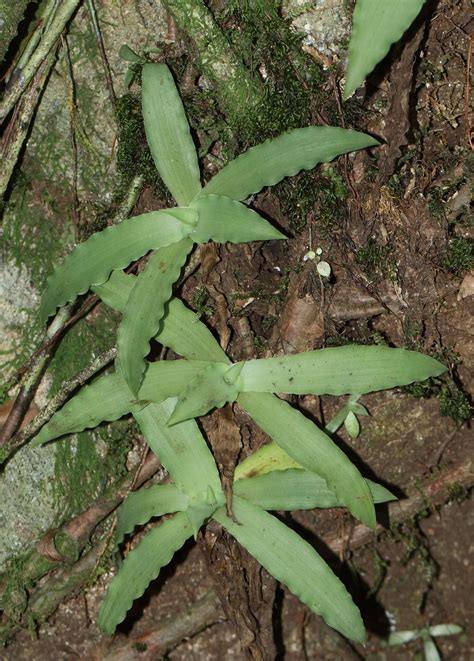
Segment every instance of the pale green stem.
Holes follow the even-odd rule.
[[[44,7],[41,17],[40,16],[41,22],[30,37],[16,64],[13,73],[14,76],[15,71],[20,71],[25,67],[37,46],[43,33],[47,30],[54,16],[58,4],[58,0],[48,0]]]

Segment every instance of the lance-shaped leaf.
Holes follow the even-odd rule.
[[[145,370],[145,357],[150,351],[149,341],[158,331],[161,319],[164,313],[164,306],[171,296],[173,283],[178,279],[181,269],[192,246],[192,240],[184,239],[176,243],[160,249],[151,257],[145,269],[136,279],[135,284],[126,305],[123,318],[118,328],[117,343],[118,354],[117,359],[118,370],[122,373],[132,392],[137,395]]]
[[[266,510],[302,510],[306,509],[339,507],[343,505],[328,487],[324,479],[314,473],[299,469],[289,469],[269,472],[260,476],[237,480],[234,484],[233,493]],[[366,479],[375,504],[391,501],[397,499],[385,487]]]
[[[200,360],[204,356],[206,360],[217,362],[230,362],[225,353],[216,341],[210,330],[200,321],[198,316],[186,307],[180,300],[172,298],[165,304],[165,310],[156,339],[157,341],[170,348],[177,354],[185,356],[190,359]],[[123,312],[134,283],[134,276],[127,275],[121,271],[114,271],[104,284],[93,288],[96,294],[111,308]]]
[[[94,234],[86,241],[77,245],[48,279],[47,285],[42,297],[40,309],[41,320],[45,321],[60,306],[72,301],[79,295],[84,293],[93,285],[99,285],[106,281],[112,270],[121,269],[150,250],[175,243],[190,233],[193,223],[197,222],[197,211],[190,209],[176,209],[152,212],[128,219],[118,225],[114,225]]]
[[[352,394],[361,394],[400,386],[439,375],[446,371],[445,366],[431,357],[413,351],[379,346],[366,346],[352,345],[306,352],[287,356],[246,361],[239,378],[244,392],[275,392],[301,394],[329,394],[333,395]]]
[[[130,493],[124,501],[117,511],[117,524],[115,536],[117,546],[121,543],[125,536],[130,533],[138,526],[147,523],[151,518],[167,514],[186,510],[189,504],[189,498],[182,493],[174,484],[159,484]]]
[[[209,498],[209,486],[217,499],[223,499],[219,475],[214,459],[207,445],[194,420],[190,420],[177,424],[172,427],[167,427],[165,422],[169,417],[176,403],[176,399],[169,399],[159,404],[153,403],[134,414],[136,419],[147,442],[169,473],[176,486],[187,496],[201,502],[207,502]]]
[[[234,479],[237,480],[247,477],[253,477],[265,474],[272,471],[281,471],[295,468],[302,469],[302,466],[293,459],[279,446],[273,441],[261,447],[237,465],[234,474]],[[338,428],[342,425],[349,411],[356,410],[359,415],[368,415],[367,409],[363,406],[357,403],[358,397],[351,396],[346,406],[342,407],[328,423],[324,427],[325,432],[330,435],[336,432]]]
[[[263,393],[243,393],[238,397],[238,402],[264,431],[296,461],[307,470],[314,472],[325,479],[329,487],[336,495],[339,501],[349,508],[352,514],[370,527],[374,527],[376,523],[373,500],[367,484],[356,467],[329,437],[301,413],[293,408],[286,402],[274,396]]]
[[[227,516],[224,508],[219,509],[213,516],[272,575],[281,582],[314,612],[322,616],[326,623],[350,639],[363,642],[365,636],[364,627],[359,611],[343,584],[311,546],[297,534],[273,516],[235,495],[233,501],[234,521]]]
[[[201,189],[199,168],[196,151],[189,129],[182,102],[172,76],[167,66],[163,64],[146,64],[142,70],[142,109],[147,140],[157,169],[166,185],[179,205],[187,205]]]
[[[239,202],[233,200],[228,197],[211,194],[199,196],[191,203],[191,207],[198,212],[199,218],[197,225],[193,228],[191,236],[198,243],[205,243],[212,239],[215,243],[223,243],[227,242],[236,243],[248,242],[260,240],[274,240],[288,238],[257,213]]]
[[[175,408],[172,415],[168,421],[168,425],[173,425],[184,420],[204,415],[214,407],[221,407],[230,402],[234,402],[238,397],[240,388],[239,375],[244,363],[238,363],[232,366],[222,363],[215,363],[207,366],[191,381],[185,391],[180,394]]]
[[[123,621],[134,600],[142,595],[151,581],[157,578],[161,569],[170,562],[175,552],[181,548],[187,539],[192,536],[193,530],[190,521],[185,513],[178,513],[172,518],[165,521],[145,535],[136,548],[129,552],[119,571],[110,584],[104,601],[100,609],[98,621],[100,627],[105,633],[110,634],[114,632],[117,625]]]
[[[394,2],[390,0],[357,0],[353,15],[353,24],[349,46],[349,56],[344,93],[344,99],[348,98],[364,81],[366,77],[385,56],[393,43],[399,40],[421,10],[425,0],[398,0]]]
[[[216,174],[202,190],[202,195],[213,194],[227,196],[235,200],[244,200],[264,187],[273,185],[288,176],[292,176],[303,170],[312,169],[316,164],[331,161],[338,155],[379,144],[377,140],[365,134],[351,130],[334,127],[316,127],[312,126],[290,131],[250,149],[232,161]]]
[[[32,443],[34,447],[64,435],[95,427],[102,422],[116,420],[128,413],[138,411],[152,401],[160,402],[171,397],[177,397],[187,386],[190,380],[197,376],[209,363],[205,361],[161,361],[149,364],[138,398],[134,398],[122,375],[118,373],[103,376],[97,379],[90,385],[85,386],[59,410],[41,430]]]

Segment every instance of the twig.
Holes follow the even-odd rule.
[[[103,658],[115,661],[150,661],[163,657],[176,647],[184,640],[223,620],[220,610],[220,603],[214,590],[209,590],[205,595],[196,601],[183,612],[170,614],[162,621],[157,629],[148,632],[128,642],[113,646]]]
[[[0,446],[4,445],[17,432],[26,413],[33,399],[42,376],[48,362],[54,351],[55,345],[57,341],[64,331],[67,321],[70,319],[73,307],[69,305],[59,310],[47,331],[45,348],[37,354],[30,365],[28,375],[25,377],[8,417],[0,431]]]
[[[55,61],[57,49],[53,49],[37,71],[20,101],[5,132],[0,157],[2,165],[0,172],[0,199],[4,196],[30,127],[32,119],[43,91],[50,72]]]
[[[8,440],[0,450],[0,464],[4,463],[12,456],[14,452],[28,441],[52,416],[59,407],[63,405],[73,391],[86,382],[115,358],[117,350],[113,347],[96,358],[86,367],[70,379],[63,383],[59,391],[26,427]]]
[[[107,87],[110,101],[113,107],[115,106],[116,96],[114,90],[110,69],[99,24],[98,22],[97,15],[93,0],[87,0],[87,5],[91,19],[94,33],[102,62],[106,79]]]
[[[449,470],[440,473],[426,482],[418,491],[408,498],[388,504],[388,518],[391,526],[404,522],[425,509],[432,509],[441,505],[449,499],[453,487],[461,486],[465,489],[471,488],[474,484],[474,473],[471,458]],[[359,522],[353,529],[349,539],[336,534],[324,540],[326,544],[336,555],[347,549],[354,550],[365,545],[380,534],[388,530],[379,523],[374,530],[369,528]]]
[[[13,71],[6,88],[4,96],[0,105],[0,121],[1,123],[13,108],[23,93],[45,59],[56,43],[71,17],[79,5],[82,0],[63,0],[50,24],[44,33],[36,49],[23,69],[16,69]]]
[[[464,112],[466,127],[468,142],[472,151],[474,149],[471,123],[470,120],[470,100],[471,78],[472,58],[473,38],[472,35],[469,39],[466,68],[465,98],[464,99]]]

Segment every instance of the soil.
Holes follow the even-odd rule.
[[[228,352],[234,359],[294,352],[347,342],[378,343],[414,348],[439,357],[449,365],[449,379],[422,392],[398,390],[362,398],[371,415],[363,419],[361,435],[354,441],[342,432],[337,440],[367,476],[386,485],[402,498],[415,492],[428,480],[472,458],[472,438],[465,411],[473,393],[470,377],[474,367],[473,278],[452,251],[473,236],[469,217],[468,171],[472,168],[465,103],[470,16],[466,2],[432,2],[404,39],[369,79],[363,99],[359,98],[357,128],[373,133],[385,142],[376,168],[373,153],[341,159],[326,176],[338,176],[348,192],[343,215],[328,225],[321,222],[323,199],[317,193],[303,230],[296,234],[278,196],[270,189],[254,199],[254,205],[294,237],[288,242],[204,248],[202,268],[185,281],[182,296],[195,307],[197,287],[205,294],[205,321],[228,340]],[[6,661],[85,658],[90,659],[228,659],[259,658],[243,654],[237,631],[263,638],[257,623],[245,620],[255,609],[257,587],[260,622],[273,623],[275,649],[266,659],[384,659],[418,658],[423,647],[420,639],[401,647],[383,648],[382,640],[390,630],[420,629],[429,625],[449,623],[463,626],[463,634],[435,639],[444,660],[474,659],[473,593],[474,587],[474,517],[470,488],[454,487],[447,503],[427,504],[408,520],[391,526],[360,548],[351,550],[352,521],[342,510],[300,512],[283,518],[315,545],[344,580],[361,609],[369,633],[366,647],[351,645],[313,616],[298,600],[237,552],[233,542],[214,529],[186,548],[133,609],[113,640],[100,635],[94,623],[110,575],[104,575],[94,587],[64,603],[35,636],[23,631],[0,655]],[[310,396],[291,400],[321,423],[328,420],[343,400]],[[164,645],[161,631],[183,619],[187,608],[204,599],[208,604],[180,640]],[[223,576],[240,590],[242,623],[236,628],[218,598],[237,598],[221,591]],[[242,456],[266,440],[236,406],[234,416],[244,426]],[[318,246],[333,272],[328,282],[320,278],[314,262],[303,257]],[[346,541],[337,557],[324,542],[337,535]],[[210,438],[220,424],[216,412],[204,423]],[[209,562],[209,545],[221,544],[216,563]],[[147,196],[138,205],[148,206]]]

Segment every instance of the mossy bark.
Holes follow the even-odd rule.
[[[22,19],[30,0],[0,0],[0,62],[3,61],[10,45],[17,33],[18,26]]]
[[[232,125],[238,126],[243,107],[248,113],[251,108],[256,107],[261,99],[261,92],[257,83],[252,77],[241,61],[236,56],[223,33],[215,22],[212,15],[201,0],[163,0],[163,4],[175,19],[180,29],[184,30],[196,46],[202,74],[215,84],[215,90],[223,114],[227,116]]]

